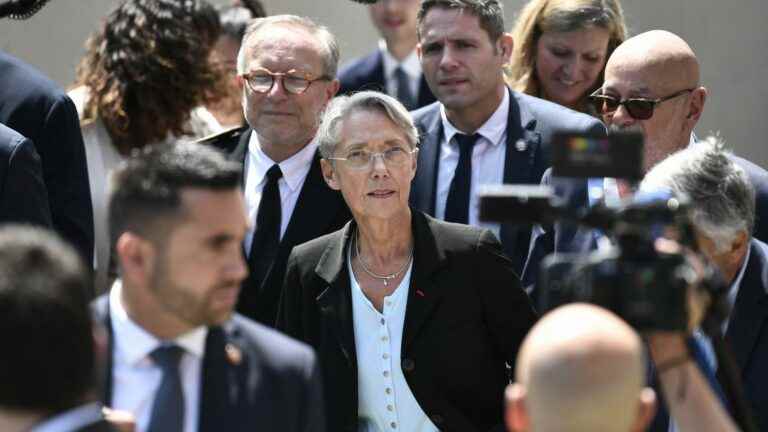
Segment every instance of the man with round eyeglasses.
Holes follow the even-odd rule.
[[[337,229],[351,217],[339,193],[328,188],[322,178],[315,136],[322,113],[340,87],[336,76],[339,54],[337,42],[328,29],[307,18],[291,15],[278,15],[254,20],[246,30],[237,61],[238,78],[244,84],[242,101],[247,127],[223,133],[203,141],[230,153],[231,158],[243,164],[243,186],[250,228],[242,246],[248,263],[249,276],[243,283],[237,308],[240,313],[268,325],[274,325],[287,257],[294,245],[305,242]]]

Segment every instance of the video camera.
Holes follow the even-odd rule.
[[[532,293],[532,300],[541,313],[563,304],[576,301],[592,302],[612,310],[639,331],[659,330],[684,331],[688,329],[690,316],[689,287],[695,285],[709,294],[709,298],[719,298],[725,287],[712,268],[697,272],[685,255],[679,251],[663,252],[656,247],[657,239],[670,236],[686,249],[697,251],[688,205],[684,201],[665,192],[635,194],[635,199],[611,207],[602,200],[591,206],[573,206],[551,186],[501,185],[482,190],[480,200],[480,216],[483,220],[539,224],[572,230],[588,241],[607,237],[611,246],[589,253],[559,253],[548,256],[542,262],[536,288]],[[615,133],[607,136],[562,133],[555,136],[552,143],[552,182],[556,183],[587,186],[587,178],[619,178],[635,186],[642,177],[642,135],[635,133]]]

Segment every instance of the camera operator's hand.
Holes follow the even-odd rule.
[[[687,309],[688,313],[688,332],[692,333],[695,329],[699,328],[711,303],[711,298],[707,290],[701,289],[701,284],[707,276],[707,264],[704,258],[699,254],[694,252],[690,249],[682,246],[677,241],[665,238],[657,238],[654,243],[657,252],[665,254],[675,254],[682,255],[685,259],[687,266],[684,277],[688,280],[688,305]]]
[[[711,388],[692,358],[686,340],[689,335],[679,332],[651,332],[644,335],[650,350],[650,354],[656,367],[657,373],[671,416],[677,424],[678,430],[682,432],[687,431],[734,431],[739,430],[714,394]]]

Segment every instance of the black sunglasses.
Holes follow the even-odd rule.
[[[696,90],[693,88],[682,90],[671,95],[657,99],[631,98],[620,100],[614,97],[599,93],[603,90],[599,89],[589,96],[589,99],[598,113],[602,115],[612,115],[623,104],[630,116],[637,120],[646,120],[652,117],[656,105],[684,94]]]

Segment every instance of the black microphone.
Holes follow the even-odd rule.
[[[6,17],[17,20],[25,20],[29,18],[39,11],[49,0],[10,0],[0,4],[0,18],[4,18]]]

